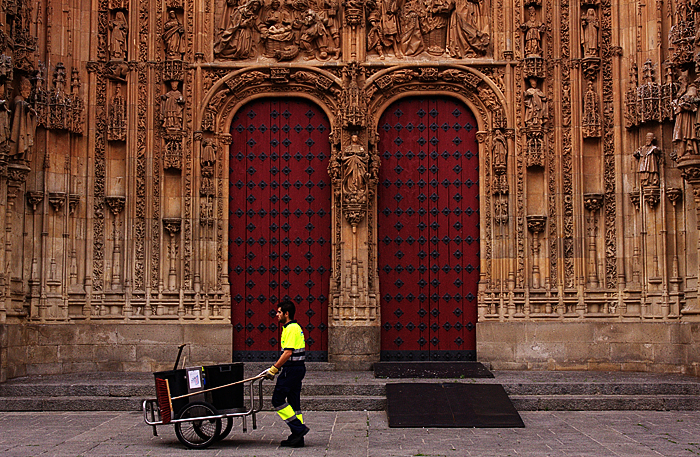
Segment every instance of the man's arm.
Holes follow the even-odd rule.
[[[292,355],[293,351],[290,349],[286,349],[281,355],[277,362],[275,362],[273,366],[274,366],[279,369],[283,368],[282,367],[288,360]]]

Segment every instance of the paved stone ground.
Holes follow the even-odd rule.
[[[32,412],[0,413],[0,454],[4,456],[95,456],[247,456],[372,457],[395,456],[473,456],[496,457],[509,456],[596,457],[621,456],[636,457],[659,456],[678,457],[700,455],[700,411],[684,412],[639,412],[635,411],[577,412],[521,412],[526,428],[514,429],[389,429],[385,412],[307,412],[304,417],[311,430],[304,449],[279,448],[278,443],[287,436],[286,426],[271,411],[258,415],[258,429],[243,435],[238,421],[230,436],[206,450],[195,451],[184,448],[177,439],[171,426],[159,427],[159,437],[152,437],[151,428],[143,423],[141,414],[134,412]]]

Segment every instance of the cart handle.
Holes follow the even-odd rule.
[[[175,400],[195,395],[227,387],[255,380],[264,377],[264,374],[259,374],[259,375],[224,385],[198,391],[175,397],[171,397],[171,400]]]

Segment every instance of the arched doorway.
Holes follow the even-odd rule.
[[[380,138],[378,151],[382,161],[378,189],[377,219],[378,223],[378,263],[382,321],[381,340],[381,360],[476,360],[475,328],[477,316],[477,292],[479,276],[479,163],[476,120],[466,105],[454,99],[438,97],[412,97],[397,100],[383,112],[378,124]]]
[[[275,314],[278,302],[287,298],[296,302],[296,318],[304,330],[307,346],[307,361],[327,361],[327,311],[331,258],[331,188],[327,168],[330,156],[329,132],[330,124],[326,115],[314,104],[304,99],[260,99],[246,104],[235,115],[231,125],[229,213],[229,275],[232,299],[233,351],[235,361],[276,361],[279,355],[280,330]]]

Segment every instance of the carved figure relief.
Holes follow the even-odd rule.
[[[260,26],[261,37],[263,41],[266,57],[272,57],[278,60],[290,60],[297,56],[298,48],[294,43],[294,33],[292,28],[293,22],[293,16],[286,6],[283,6],[279,0],[273,0],[269,9],[263,13],[263,20]]]
[[[494,137],[493,142],[493,162],[494,172],[497,174],[502,174],[506,172],[507,166],[507,155],[508,151],[506,138],[500,130],[497,130]]]
[[[484,16],[481,11],[481,3],[477,0],[455,0],[454,10],[451,15],[448,28],[447,41],[447,46],[450,56],[455,58],[472,57],[485,54],[490,43],[490,37],[487,23]]]
[[[403,58],[399,42],[400,39],[398,26],[399,4],[398,0],[377,0],[376,6],[380,19],[380,24],[384,38],[387,47],[391,47],[393,50],[396,58]]]
[[[181,93],[178,88],[180,82],[176,81],[170,81],[170,91],[161,96],[162,101],[161,106],[161,111],[163,118],[163,126],[165,130],[171,133],[181,132],[183,124],[183,113],[185,101]]]
[[[677,98],[674,100],[673,105],[675,117],[675,123],[673,133],[673,141],[675,150],[675,154],[678,159],[687,154],[696,155],[699,153],[698,148],[698,139],[695,128],[698,106],[700,99],[694,82],[689,82],[687,71],[683,71],[679,77],[679,89]]]
[[[114,20],[110,21],[109,26],[111,31],[109,45],[109,58],[112,60],[127,60],[127,49],[128,25],[124,13],[121,11],[117,11]]]
[[[314,11],[309,8],[306,13],[301,31],[300,42],[301,48],[304,53],[304,59],[307,60],[315,59],[320,60],[327,60],[330,52],[333,58],[338,59],[341,50],[334,46],[334,42],[321,17]]]
[[[166,59],[173,60],[181,60],[185,52],[185,44],[183,37],[185,31],[183,25],[180,21],[175,11],[171,9],[168,13],[168,18],[164,25],[163,35],[162,36],[165,46]]]
[[[534,6],[528,6],[528,21],[521,25],[521,29],[524,33],[524,49],[526,57],[542,57],[542,36],[546,30],[546,25],[541,22],[537,19],[537,12]]]
[[[249,0],[248,2],[235,8],[231,11],[230,16],[225,28],[220,33],[215,44],[214,51],[217,57],[227,59],[234,59],[238,60],[251,58],[255,55],[254,46],[254,35],[256,32],[256,23],[262,4],[260,0]]]
[[[581,38],[584,57],[597,57],[599,49],[598,35],[599,31],[599,23],[596,11],[594,8],[589,8],[581,20],[581,30],[582,28]]]
[[[639,164],[638,171],[640,175],[640,183],[641,187],[659,187],[659,162],[661,155],[661,151],[656,145],[656,138],[654,133],[650,132],[646,136],[646,143],[634,152],[634,157],[639,160]]]
[[[367,50],[370,51],[375,50],[381,60],[385,60],[384,49],[385,46],[391,46],[391,43],[385,40],[382,28],[380,24],[381,18],[377,11],[372,11],[369,16],[368,19],[370,26],[367,36]],[[422,39],[421,41],[421,49],[422,47]]]
[[[535,128],[540,127],[545,123],[548,116],[547,102],[547,98],[543,91],[537,87],[538,81],[536,78],[529,78],[530,87],[525,92],[523,96],[525,107],[524,123],[528,127]]]
[[[11,136],[11,112],[9,108],[9,102],[5,98],[4,90],[5,91],[4,86],[0,86],[1,93],[0,96],[0,160],[4,161],[9,151]]]
[[[367,191],[366,187],[368,176],[368,164],[369,158],[363,146],[359,144],[357,134],[351,135],[351,143],[345,148],[341,157],[342,169],[342,189],[344,202],[349,203],[365,203]]]
[[[114,94],[109,104],[108,112],[107,133],[107,140],[112,141],[126,141],[127,131],[126,106],[126,101],[121,93],[121,84],[115,84]]]
[[[12,128],[10,138],[11,142],[10,151],[10,159],[18,161],[31,161],[37,124],[37,114],[34,109],[28,102],[31,91],[31,84],[28,79],[22,78],[20,84],[20,93],[15,97],[14,102]]]

